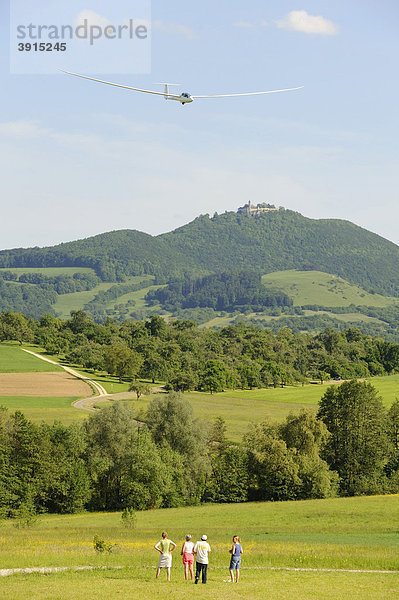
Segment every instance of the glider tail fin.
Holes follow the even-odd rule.
[[[182,84],[180,84],[168,83],[162,82],[157,84],[165,86],[164,87],[164,96],[165,100],[171,99],[169,97],[170,93],[169,90],[169,86],[178,86]]]

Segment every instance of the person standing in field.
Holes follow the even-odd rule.
[[[232,547],[229,551],[231,555],[230,566],[229,568],[230,572],[231,582],[234,582],[234,570],[236,574],[235,578],[235,582],[238,583],[240,575],[241,555],[243,554],[243,550],[240,542],[240,538],[237,536],[233,536],[233,543]]]
[[[185,542],[184,542],[181,550],[181,554],[183,558],[183,563],[185,571],[185,580],[188,580],[188,571],[190,571],[191,579],[193,582],[194,578],[193,568],[194,558],[194,544],[191,540],[191,535],[186,535],[185,538]]]
[[[172,551],[176,548],[176,544],[172,541],[167,538],[167,533],[165,530],[162,534],[162,538],[154,547],[160,554],[158,566],[156,574],[156,578],[158,578],[162,568],[166,566],[167,572],[167,580],[170,581],[170,575],[172,563]]]
[[[202,574],[202,583],[206,585],[207,579],[207,569],[209,561],[209,554],[211,551],[210,545],[207,541],[207,536],[202,534],[201,541],[197,541],[194,547],[194,552],[196,559],[196,565],[195,584],[198,584],[199,579]]]

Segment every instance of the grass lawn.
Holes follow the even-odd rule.
[[[121,525],[120,513],[92,513],[68,516],[53,515],[43,516],[29,529],[17,529],[7,520],[0,531],[0,568],[51,566],[122,566],[121,570],[112,570],[44,575],[14,575],[3,579],[1,584],[5,598],[12,600],[38,599],[65,600],[72,597],[78,600],[106,597],[110,600],[118,598],[147,599],[165,596],[175,599],[187,594],[212,599],[302,599],[339,600],[350,597],[367,600],[397,598],[399,591],[399,496],[358,498],[230,505],[210,505],[139,512],[136,527],[128,530]],[[165,528],[179,547],[188,531],[197,539],[206,531],[212,549],[207,586],[196,588],[184,581],[180,555],[175,551],[171,583],[167,584],[164,572],[159,581],[155,580],[156,554],[152,547]],[[241,535],[244,551],[240,583],[236,586],[227,583],[229,558],[228,550],[232,534]],[[118,547],[112,554],[96,554],[93,547],[94,534]],[[355,569],[398,572],[388,573],[348,572]],[[291,571],[285,569],[321,569],[313,572]],[[327,572],[322,569],[343,569],[347,572]]]
[[[14,373],[37,372],[45,372],[60,371],[61,368],[41,360],[23,351],[19,345],[3,343],[0,346],[0,373]]]
[[[152,600],[166,597],[172,600],[180,600],[188,595],[192,598],[198,597],[205,600],[288,600],[341,600],[352,597],[357,600],[394,600],[399,596],[398,574],[307,573],[258,571],[241,571],[241,582],[237,585],[229,584],[227,571],[209,571],[207,586],[197,587],[183,581],[181,573],[176,578],[173,572],[171,583],[154,580],[154,570],[142,571],[132,567],[115,571],[97,571],[86,573],[70,573],[46,575],[15,575],[1,583],[7,600],[51,600],[98,600],[99,598],[131,600]]]
[[[319,401],[324,394],[329,384],[316,384],[301,386],[288,386],[284,388],[276,388],[256,390],[244,390],[228,391],[211,395],[198,392],[191,392],[184,395],[191,403],[194,409],[195,416],[211,420],[219,416],[225,418],[227,429],[227,437],[234,441],[240,441],[243,435],[247,430],[250,423],[261,421],[268,417],[273,421],[283,421],[289,413],[299,413],[300,409],[317,410]],[[386,407],[390,407],[397,397],[399,399],[399,375],[372,378],[368,381],[375,386],[381,396]],[[139,402],[145,403],[145,398]]]

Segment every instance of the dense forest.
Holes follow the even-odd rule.
[[[21,525],[29,525],[39,512],[71,513],[83,510],[139,510],[214,502],[276,501],[383,493],[399,493],[399,400],[386,412],[374,388],[368,383],[352,381],[328,388],[320,403],[318,414],[303,411],[298,415],[291,415],[280,425],[265,421],[251,426],[238,446],[226,440],[224,421],[217,418],[212,424],[194,418],[191,406],[180,394],[161,394],[150,403],[144,421],[138,422],[132,409],[127,404],[115,403],[91,416],[81,424],[66,426],[60,423],[35,425],[18,411],[10,415],[0,407],[0,517],[15,517]]]
[[[173,278],[200,276],[222,271],[251,270],[263,273],[291,269],[314,269],[338,275],[368,291],[395,296],[399,294],[399,248],[394,244],[347,221],[335,220],[312,220],[290,210],[280,209],[255,218],[231,212],[212,216],[200,216],[192,222],[171,232],[154,237],[134,230],[117,231],[74,242],[64,243],[54,247],[6,250],[0,252],[0,267],[8,269],[18,267],[91,267],[103,281],[122,281],[127,276],[148,274],[156,276],[159,283],[164,283]]]
[[[155,302],[160,303],[163,308],[173,312],[181,308],[185,309],[189,308],[204,307],[227,311],[243,310],[260,311],[266,307],[287,306],[292,306],[293,302],[284,292],[265,287],[262,283],[260,274],[248,271],[232,272],[209,275],[201,278],[187,278],[170,282],[167,286],[148,292],[145,298],[150,305]]]

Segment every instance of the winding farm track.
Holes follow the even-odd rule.
[[[68,373],[90,385],[96,393],[97,395],[81,399],[73,403],[74,408],[85,410],[91,412],[96,412],[96,409],[92,408],[93,401],[104,400],[108,397],[108,393],[102,385],[95,381],[81,374],[75,370],[69,367],[67,367],[50,359],[32,351],[25,349],[22,350],[36,357],[49,363],[60,367]],[[89,401],[92,406],[85,406]]]

